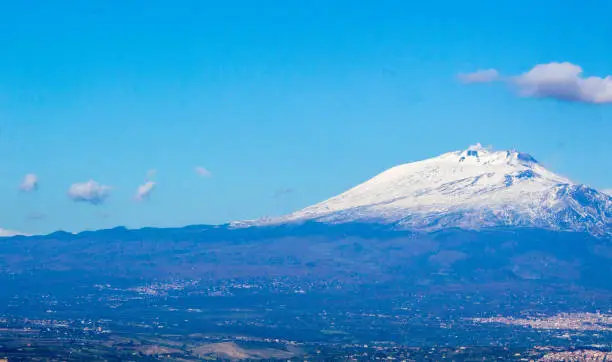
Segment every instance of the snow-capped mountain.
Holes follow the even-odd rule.
[[[232,224],[236,226],[281,224],[293,222],[316,221],[333,223],[358,222],[391,224],[400,228],[423,230],[433,230],[452,227],[471,229],[499,226],[533,227],[569,231],[584,231],[597,235],[612,234],[612,197],[587,186],[575,183],[546,169],[530,155],[515,151],[490,151],[479,144],[462,151],[450,152],[431,159],[396,166],[345,192],[322,202],[282,217]]]
[[[26,234],[16,231],[0,228],[0,237],[9,237],[21,235],[26,235]]]

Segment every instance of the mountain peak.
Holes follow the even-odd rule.
[[[471,229],[496,226],[511,226],[534,227],[559,230],[586,231],[594,234],[609,233],[612,228],[612,198],[606,195],[583,185],[578,185],[566,178],[548,170],[529,154],[513,150],[499,151],[477,144],[464,150],[446,153],[434,158],[395,166],[358,185],[343,193],[288,215],[248,223],[259,225],[309,221],[332,222],[365,222],[393,224],[403,228],[430,230],[452,227]]]
[[[521,152],[515,149],[503,151],[495,151],[491,146],[485,147],[478,143],[470,146],[468,148],[462,151],[452,152],[451,154],[457,155],[459,162],[473,162],[481,164],[486,164],[505,163],[511,165],[519,165],[530,166],[538,163],[534,157],[527,153]]]
[[[483,147],[480,143],[477,143],[477,144],[469,146],[468,148],[463,151],[462,150],[459,154],[462,158],[463,161],[467,158],[474,158],[478,160],[479,160],[481,156],[487,156],[490,152],[491,148],[487,148]]]

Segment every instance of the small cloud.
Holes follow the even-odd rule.
[[[275,191],[273,196],[276,198],[284,196],[291,194],[295,192],[295,189],[291,188],[282,188]]]
[[[457,76],[459,80],[464,83],[482,83],[491,82],[499,80],[499,74],[497,70],[493,69],[487,69],[485,70],[480,70],[470,73],[462,73]]]
[[[565,101],[598,104],[612,103],[612,76],[599,77],[595,76],[583,77],[583,70],[580,66],[567,62],[553,62],[534,66],[531,70],[517,76],[500,79],[499,75],[492,77],[494,73],[490,70],[485,73],[481,71],[473,73],[473,81],[463,81],[466,83],[489,82],[501,80],[513,86],[521,97],[544,98],[555,99]],[[464,79],[470,80],[470,75],[463,75]],[[491,77],[487,78],[487,74]]]
[[[604,78],[592,76],[586,78],[582,76],[583,71],[581,67],[568,62],[559,63],[553,62],[554,63],[542,64],[537,65],[529,71],[517,77],[513,80],[522,96],[541,98],[552,98],[567,101],[590,103],[612,103],[612,77],[608,76]]]
[[[208,177],[212,176],[212,173],[208,170],[205,168],[201,166],[196,166],[194,169],[197,174],[203,177]]]
[[[468,149],[470,151],[488,151],[490,152],[494,150],[493,146],[491,145],[487,145],[485,146],[480,143],[481,142],[476,142],[478,143],[469,146]]]
[[[27,220],[35,221],[44,219],[48,216],[46,214],[37,212],[33,212],[26,215],[26,217]]]
[[[147,181],[147,182],[137,188],[135,199],[138,201],[143,201],[148,199],[154,188],[156,184],[156,183],[152,181]]]
[[[68,191],[68,197],[75,202],[85,202],[89,203],[93,205],[98,205],[103,204],[110,194],[111,187],[97,183],[96,181],[91,180],[81,183],[76,183],[71,185]]]
[[[606,194],[612,197],[612,189],[605,189],[602,191],[605,195]]]
[[[38,189],[38,179],[37,175],[36,175],[32,173],[25,175],[23,180],[19,186],[19,189],[24,192],[29,192],[34,191]]]
[[[478,151],[483,149],[482,143],[478,142],[477,143],[468,147],[468,150],[473,151]]]

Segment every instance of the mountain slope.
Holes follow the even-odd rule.
[[[428,231],[442,228],[457,227],[468,229],[497,226],[513,226],[534,227],[555,230],[584,231],[597,235],[609,234],[612,226],[612,197],[584,185],[577,184],[548,170],[528,154],[515,151],[489,151],[478,144],[463,151],[450,152],[427,160],[396,166],[345,192],[322,202],[285,216],[233,225],[252,225],[275,224],[313,220],[324,222],[370,222],[394,224],[398,227]]]

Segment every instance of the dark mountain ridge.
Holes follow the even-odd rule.
[[[480,230],[444,229],[429,233],[398,230],[389,225],[360,224],[356,223],[332,224],[306,222],[300,224],[239,228],[228,226],[195,225],[183,228],[147,228],[131,230],[124,227],[74,234],[60,232],[42,236],[0,238],[0,271],[7,273],[28,273],[34,271],[57,271],[128,278],[215,278],[298,275],[304,278],[331,278],[353,283],[375,283],[383,280],[404,283],[435,284],[460,283],[464,284],[533,283],[612,289],[612,239],[583,233],[523,228],[491,228]]]

